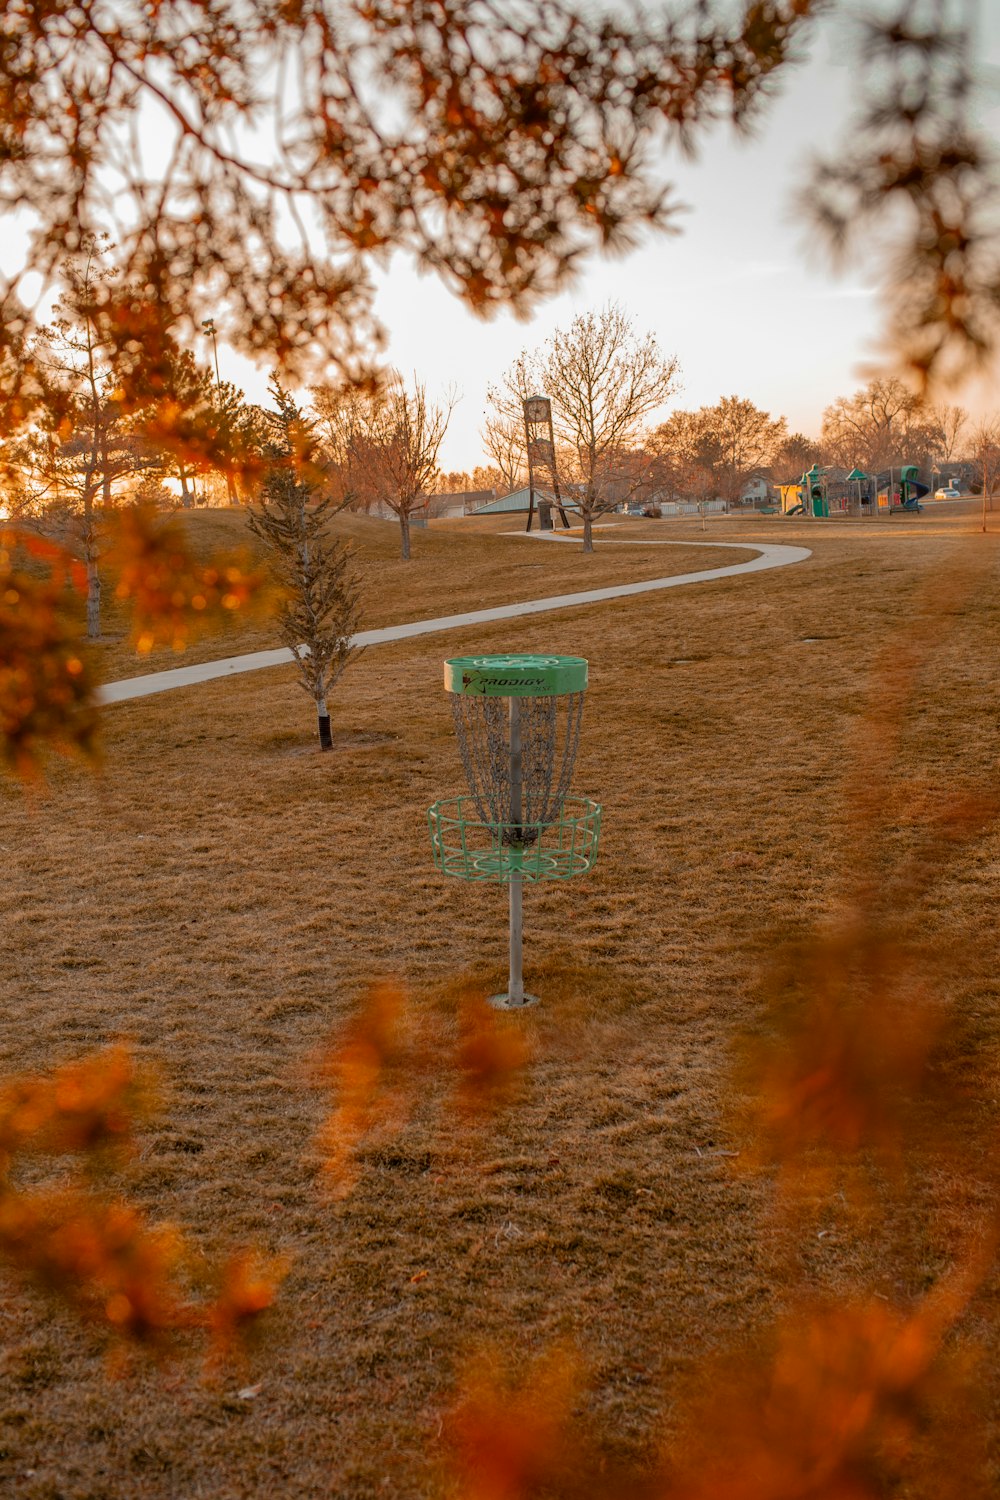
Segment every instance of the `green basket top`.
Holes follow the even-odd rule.
[[[463,695],[513,697],[552,696],[585,691],[588,679],[588,662],[583,658],[522,654],[453,658],[444,663],[444,684],[446,691]]]

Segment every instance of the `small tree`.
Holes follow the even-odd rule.
[[[993,511],[993,493],[1000,483],[1000,416],[994,415],[984,417],[975,424],[972,434],[973,450],[982,481],[982,531],[987,531],[987,511]]]
[[[787,478],[796,478],[817,463],[821,462],[821,447],[817,441],[799,432],[795,432],[783,437],[779,443],[771,461],[779,482]]]
[[[415,380],[412,392],[408,391],[400,376],[393,371],[382,388],[368,397],[351,402],[348,412],[350,427],[346,443],[348,482],[354,496],[367,510],[373,504],[382,503],[399,519],[402,559],[410,559],[410,527],[412,517],[425,510],[438,473],[437,458],[456,399],[454,395],[447,396],[441,405],[428,400],[426,386]]]
[[[509,494],[527,482],[524,418],[514,419],[495,412],[487,415],[481,435],[484,447],[492,462],[488,467],[497,478],[493,486],[503,494]]]
[[[934,440],[933,456],[938,465],[945,466],[952,464],[957,458],[963,431],[968,423],[969,413],[965,408],[959,405],[940,404],[929,409],[928,416]]]
[[[249,529],[270,547],[274,574],[286,593],[278,618],[281,637],[296,659],[300,685],[315,703],[321,750],[333,748],[328,702],[330,691],[359,649],[351,643],[360,622],[360,593],[348,546],[327,532],[334,502],[326,480],[313,424],[305,420],[289,393],[274,380],[271,391],[278,411],[267,414],[272,431],[265,452],[270,461],[257,506],[249,511]]]

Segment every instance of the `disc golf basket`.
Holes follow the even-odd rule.
[[[509,886],[510,964],[508,990],[489,999],[496,1008],[514,1008],[537,1003],[537,997],[524,993],[522,965],[522,883],[566,879],[589,870],[597,858],[601,813],[599,804],[568,792],[578,746],[588,664],[581,658],[527,655],[456,658],[445,662],[444,684],[450,698],[469,794],[434,803],[427,813],[435,862],[444,875],[468,881],[490,881]]]

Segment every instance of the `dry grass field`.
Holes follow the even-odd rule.
[[[517,529],[517,517],[484,518],[459,522],[434,522],[413,532],[411,563],[399,558],[399,529],[396,523],[343,513],[332,520],[331,529],[350,543],[364,592],[363,629],[387,626],[413,619],[535,598],[543,594],[567,592],[720,564],[720,554],[700,546],[701,532],[690,536],[690,545],[671,549],[671,563],[662,566],[662,548],[621,555],[618,548],[587,558],[578,547],[550,546],[546,552],[509,531]],[[234,617],[227,632],[197,639],[181,657],[165,648],[138,659],[127,635],[128,618],[107,587],[104,617],[105,638],[93,648],[101,676],[109,679],[239,652],[267,649],[276,645],[275,627],[268,620]],[[178,518],[198,556],[214,551],[243,552],[253,563],[265,560],[263,545],[247,531],[244,511],[223,509],[182,513]],[[492,539],[488,549],[482,546],[484,536]],[[725,555],[723,563],[741,560]]]
[[[369,592],[366,626],[740,559],[699,549],[701,541],[795,541],[815,551],[796,567],[370,650],[337,687],[333,754],[316,750],[310,706],[285,668],[162,695],[108,711],[104,773],[58,765],[41,800],[0,790],[4,945],[2,1072],[41,1069],[122,1037],[160,1069],[161,1106],[118,1184],[154,1216],[179,1223],[208,1260],[245,1243],[289,1258],[291,1268],[261,1345],[246,1367],[207,1382],[195,1356],[110,1377],[100,1337],[11,1280],[0,1280],[0,1492],[33,1500],[228,1500],[261,1495],[406,1500],[458,1493],[445,1465],[441,1424],[470,1353],[488,1342],[520,1364],[559,1338],[575,1345],[588,1376],[579,1416],[609,1461],[649,1461],[675,1426],[680,1392],[696,1362],[779,1313],[800,1290],[906,1299],[922,1293],[954,1258],[989,1186],[944,1168],[913,1183],[885,1217],[855,1215],[839,1192],[817,1189],[804,1219],[774,1214],[773,1173],[749,1164],[732,1065],[734,1041],[760,1014],[760,975],[777,949],[849,902],[863,861],[890,874],[917,844],[937,793],[966,784],[995,788],[1000,707],[1000,534],[978,535],[972,515],[928,511],[920,518],[848,525],[784,521],[634,524],[628,535],[679,539],[685,548],[608,548],[591,559],[459,522],[416,535],[414,564],[396,563],[394,528],[355,522]],[[575,787],[605,804],[602,853],[595,872],[575,884],[526,892],[526,980],[544,1003],[513,1020],[535,1049],[517,1098],[476,1125],[457,1111],[452,1053],[463,986],[489,993],[506,979],[503,893],[446,882],[432,868],[424,812],[435,798],[462,790],[462,774],[440,672],[444,656],[506,649],[584,654],[592,666]],[[316,1136],[332,1104],[317,1062],[376,977],[405,982],[415,1023],[441,1050],[406,1120],[362,1143],[354,1189],[341,1199],[327,1191]],[[962,1077],[980,1132],[998,1123],[1000,837],[994,830],[958,852],[912,914],[927,952],[948,954],[943,995],[963,1017]],[[995,1281],[982,1290],[963,1327],[983,1348],[977,1381],[997,1433],[1000,1358]],[[898,742],[888,747],[877,717],[912,641],[920,655]],[[198,646],[203,658],[272,643],[258,628]],[[102,645],[109,677],[140,670],[121,642]],[[857,788],[878,791],[879,830],[858,822]]]

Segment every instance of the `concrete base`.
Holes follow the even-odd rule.
[[[521,1001],[513,1001],[507,992],[492,995],[487,998],[487,1003],[493,1008],[499,1010],[517,1010],[529,1008],[539,1003],[539,997],[526,993]]]

